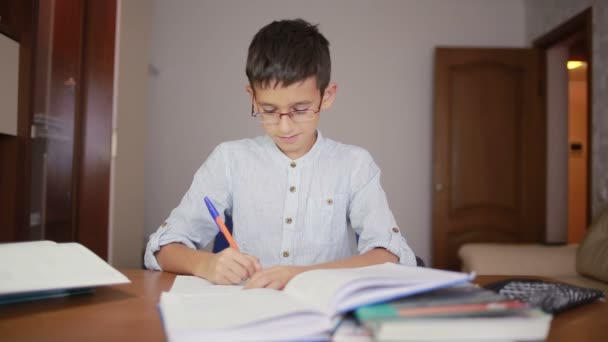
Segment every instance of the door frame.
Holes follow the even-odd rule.
[[[553,46],[567,39],[574,34],[584,32],[587,42],[587,55],[588,59],[587,76],[587,108],[587,129],[588,133],[586,142],[588,151],[587,156],[587,203],[586,226],[588,226],[592,218],[592,165],[592,155],[591,151],[592,145],[592,121],[593,106],[592,97],[593,89],[592,85],[593,77],[593,62],[592,58],[593,44],[593,38],[592,19],[593,11],[591,6],[573,17],[559,25],[547,33],[537,38],[533,42],[533,47],[537,48],[543,51],[545,62],[544,73],[542,85],[544,94],[547,94],[546,69],[546,62],[547,50]]]

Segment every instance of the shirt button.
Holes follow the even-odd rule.
[[[284,256],[282,257],[289,257],[289,255],[290,255],[288,251],[283,251],[282,255]]]
[[[296,191],[296,187],[295,186],[291,186],[289,189],[289,191],[293,193],[294,192]]]
[[[392,230],[394,233],[398,233],[399,231],[400,230],[396,227],[393,227]]]
[[[289,217],[285,219],[285,221],[287,224],[291,224],[293,220],[291,220],[293,219]]]
[[[327,199],[327,203],[328,205],[332,205],[333,203],[333,199],[329,198],[331,199]]]
[[[296,163],[295,161],[292,161],[290,164],[291,167],[294,168],[295,168],[297,164]]]

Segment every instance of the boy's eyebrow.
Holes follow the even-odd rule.
[[[305,101],[300,101],[293,103],[292,103],[287,106],[292,107],[304,105],[309,105],[313,104],[313,101],[309,100],[303,100]],[[271,103],[263,102],[258,102],[258,105],[268,107],[272,107],[277,108],[280,107],[276,105]]]

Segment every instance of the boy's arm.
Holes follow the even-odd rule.
[[[397,263],[399,262],[399,258],[395,255],[384,248],[374,248],[365,253],[347,258],[316,265],[308,266],[306,270],[337,268],[343,268],[360,267],[388,262]]]
[[[194,275],[208,280],[216,284],[239,284],[244,280],[250,278],[257,271],[261,270],[260,262],[257,258],[239,252],[231,248],[226,248],[221,252],[216,254],[205,251],[196,250],[179,243],[172,243],[162,247],[155,255],[162,269],[173,273]]]
[[[363,255],[377,248],[382,248],[396,256],[399,263],[407,265],[416,265],[416,259],[412,250],[408,245],[397,224],[393,214],[389,207],[387,197],[381,185],[380,178],[381,172],[369,153],[365,152],[361,155],[361,159],[353,169],[351,176],[352,197],[349,204],[348,215],[352,228],[358,236],[358,246],[359,254]]]
[[[360,267],[388,262],[398,263],[399,259],[398,257],[384,248],[374,248],[365,253],[347,258],[320,264],[308,266],[282,266],[274,267],[260,271],[253,275],[246,284],[244,288],[262,288],[264,287],[278,289],[282,289],[287,283],[291,279],[298,274],[307,271],[317,269],[328,269]]]
[[[228,176],[230,172],[226,157],[227,144],[220,144],[210,155],[200,168],[196,171],[191,185],[176,208],[172,210],[169,216],[150,237],[147,245],[144,259],[147,269],[162,270],[166,268],[156,257],[163,256],[164,262],[168,267],[166,270],[178,273],[201,275],[200,271],[194,271],[192,267],[207,259],[203,253],[195,251],[210,243],[217,234],[216,224],[206,208],[204,200],[206,196],[212,199],[219,213],[223,213],[231,207],[231,182]],[[172,244],[177,247],[164,248]],[[184,246],[190,251],[183,249]]]

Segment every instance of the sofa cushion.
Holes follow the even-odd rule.
[[[550,246],[534,244],[510,244],[488,243],[469,243],[460,247],[458,254],[462,262],[462,271],[474,271],[478,274],[503,275],[523,275],[576,277],[575,258],[577,250],[577,245]]]
[[[550,279],[555,281],[562,282],[578,286],[596,289],[600,290],[605,292],[608,291],[608,283],[599,281],[589,277],[579,275],[577,276],[562,276],[550,277]]]
[[[591,225],[577,251],[576,268],[579,273],[608,283],[608,208],[605,208]]]

